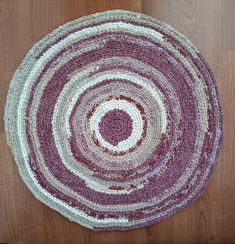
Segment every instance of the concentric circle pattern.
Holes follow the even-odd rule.
[[[71,220],[94,230],[126,230],[145,226],[162,220],[188,205],[199,196],[206,184],[214,166],[219,150],[223,133],[223,125],[221,107],[214,78],[207,64],[192,43],[170,26],[143,14],[119,10],[90,15],[68,23],[54,31],[38,42],[30,51],[17,70],[11,81],[5,109],[5,130],[22,178],[36,197]]]

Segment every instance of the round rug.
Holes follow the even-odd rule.
[[[138,13],[120,10],[113,10],[86,16],[61,26],[34,45],[16,71],[10,83],[5,110],[5,130],[22,178],[35,197],[71,220],[96,231],[107,230],[126,230],[147,226],[170,216],[188,205],[197,198],[205,187],[217,159],[223,133],[223,125],[221,107],[214,77],[206,62],[192,43],[172,27],[151,17]]]

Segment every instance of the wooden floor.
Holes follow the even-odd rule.
[[[133,244],[148,243],[185,243],[189,244],[200,243],[216,243],[220,244],[235,243],[235,108],[235,0],[142,0],[82,0],[0,0],[0,118],[0,243],[19,244],[63,244],[76,243],[80,244],[101,243],[120,244],[129,243]],[[223,103],[225,127],[225,137],[222,151],[218,164],[207,189],[198,201],[174,216],[158,224],[153,225],[147,228],[124,232],[116,232],[96,233],[71,222],[35,199],[23,183],[18,174],[16,166],[6,142],[3,121],[3,111],[8,85],[14,71],[22,59],[35,42],[58,26],[66,22],[87,14],[108,9],[126,9],[143,12],[156,17],[172,25],[194,42],[201,52],[205,56],[216,76]]]

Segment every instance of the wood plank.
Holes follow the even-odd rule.
[[[171,239],[169,243],[235,243],[235,227],[234,229],[235,217],[233,207],[235,204],[235,192],[233,188],[235,181],[233,160],[235,156],[234,148],[235,134],[234,110],[235,100],[235,79],[234,68],[235,63],[234,56],[235,31],[234,27],[235,23],[234,15],[235,1],[225,0],[199,0],[195,1],[173,0],[161,0],[157,1],[151,0],[143,0],[142,11],[170,24],[187,37],[194,43],[206,59],[215,74],[220,92],[223,104],[225,128],[225,138],[221,155],[214,173],[210,180],[208,187],[198,201],[180,213],[168,220],[170,225],[174,220],[177,222],[170,233]],[[180,221],[181,214],[189,217]],[[158,228],[164,227],[164,222],[158,224]],[[167,237],[164,237],[160,242],[164,243]],[[160,235],[156,235],[156,240]]]

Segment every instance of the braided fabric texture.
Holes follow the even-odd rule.
[[[214,77],[206,62],[191,42],[172,27],[146,15],[122,10],[111,10],[86,16],[61,26],[34,45],[16,71],[11,81],[5,108],[5,129],[8,142],[12,150],[22,178],[35,197],[71,220],[96,231],[111,230],[126,230],[146,226],[164,219],[187,206],[200,196],[216,163],[223,135],[223,122],[220,102]]]

